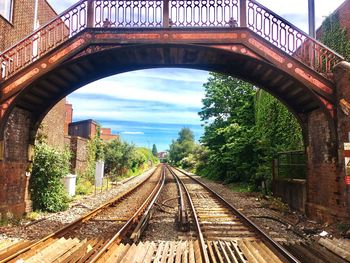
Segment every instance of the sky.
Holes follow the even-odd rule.
[[[194,132],[197,142],[203,133],[203,129],[198,113],[202,107],[201,100],[204,96],[203,84],[208,80],[209,72],[186,69],[149,69],[120,74],[91,83],[81,88],[68,96],[68,101],[73,104],[74,116],[72,120],[76,121],[91,118],[97,121],[104,127],[109,127],[123,139],[140,146],[151,147],[155,143],[159,152],[167,149],[172,140],[177,138],[177,134],[182,127],[189,127]],[[279,0],[259,0],[258,2],[270,9],[304,31],[308,32],[308,0],[283,1]],[[333,12],[345,0],[315,0],[316,27],[320,26],[324,18]],[[69,7],[77,0],[47,0],[59,14]]]

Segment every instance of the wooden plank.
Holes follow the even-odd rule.
[[[156,250],[156,244],[153,242],[152,241],[149,245],[148,249],[143,261],[144,263],[148,263],[152,262],[153,255],[155,250]]]
[[[6,241],[8,242],[2,242],[3,248],[0,252],[0,260],[2,260],[27,247],[33,243],[34,241],[25,240],[21,240],[17,242]]]
[[[183,250],[183,242],[179,242],[176,249],[175,263],[181,263],[181,261]]]
[[[220,247],[219,249],[218,242],[216,241],[214,241],[212,242],[214,250],[216,254],[218,261],[218,262],[223,263],[224,263],[224,260],[221,254]]]
[[[123,263],[133,262],[133,259],[136,253],[137,249],[137,248],[136,244],[132,244],[126,253],[123,258],[121,258],[120,262]]]
[[[231,248],[231,244],[229,242],[225,241],[221,241],[221,242],[225,242],[226,248],[226,250],[228,254],[230,260],[229,262],[235,263],[239,263],[239,261],[237,260],[240,260],[236,257],[235,253]]]
[[[163,250],[164,244],[164,242],[160,242],[157,249],[155,257],[153,262],[157,262],[158,263],[161,258]]]
[[[189,241],[189,263],[195,263],[195,258],[193,245],[193,241]]]
[[[171,242],[170,245],[168,255],[169,253],[168,258],[168,262],[166,263],[173,263],[174,261],[176,249],[176,244],[175,242]]]
[[[252,253],[251,253],[249,249],[243,241],[243,240],[238,243],[239,248],[242,250],[242,251],[245,257],[246,258],[247,258],[249,263],[259,263]]]
[[[208,255],[212,263],[217,263],[216,259],[215,254],[212,247],[212,242],[208,241],[207,240],[207,245]]]
[[[278,263],[282,262],[274,252],[261,241],[256,241],[252,243],[256,243],[260,248],[260,252],[265,259],[267,259],[267,258],[273,262],[278,262]]]
[[[188,263],[188,243],[189,242],[185,241],[183,243],[182,263]]]
[[[67,260],[70,256],[74,254],[85,244],[87,240],[85,238],[84,240],[80,242],[79,240],[68,249],[65,254],[63,254],[60,258],[53,260],[53,263],[60,262],[67,262]]]
[[[228,255],[226,251],[226,243],[225,243],[222,241],[218,241],[218,243],[221,249],[224,260],[224,261],[228,263],[231,262]]]
[[[267,263],[267,262],[264,258],[261,253],[261,249],[257,244],[255,241],[251,241],[243,240],[243,241],[248,249],[249,249],[250,253],[254,255],[258,262]],[[272,259],[268,262],[273,262]]]
[[[325,247],[334,253],[347,260],[350,261],[350,251],[347,251],[342,248],[343,247],[338,246],[328,239],[322,238],[317,242],[321,245]]]
[[[196,262],[202,262],[202,257],[200,249],[199,241],[197,240],[195,241],[194,242],[194,249]]]
[[[141,241],[138,245],[138,247],[137,254],[134,260],[135,263],[141,263],[143,260],[147,252],[147,251],[149,244],[143,244]]]
[[[172,242],[166,241],[164,246],[163,251],[160,262],[162,263],[166,263],[168,256],[168,251],[170,247],[170,243]]]

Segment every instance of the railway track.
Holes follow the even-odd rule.
[[[203,262],[207,263],[226,262],[244,263],[249,262],[263,263],[286,262],[317,262],[342,263],[346,262],[328,251],[323,247],[301,243],[296,244],[290,243],[279,244],[274,241],[252,222],[216,193],[184,171],[165,165],[160,165],[154,173],[124,194],[118,197],[57,232],[33,244],[29,243],[19,244],[7,253],[15,253],[3,260],[0,253],[0,262],[158,262]],[[150,221],[157,232],[154,239],[149,237],[150,229],[146,230]],[[133,202],[140,205],[133,206]],[[164,230],[164,224],[168,229]]]
[[[151,206],[159,194],[164,183],[164,170],[162,166],[158,166],[156,170],[146,178],[126,192],[118,196],[70,224],[66,226],[54,233],[34,243],[24,243],[8,248],[4,254],[0,255],[0,262],[94,262],[104,254],[112,244],[118,244],[133,231],[139,231],[140,222],[144,222]]]

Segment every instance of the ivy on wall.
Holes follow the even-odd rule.
[[[326,18],[322,24],[322,34],[320,40],[323,43],[341,55],[348,61],[350,60],[350,42],[347,35],[347,29],[341,26],[339,21],[339,17],[338,14],[332,14]]]

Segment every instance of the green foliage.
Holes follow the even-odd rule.
[[[333,14],[326,18],[322,24],[322,33],[321,42],[323,43],[343,56],[348,62],[350,59],[350,41],[348,40],[346,28],[341,27],[340,23],[339,22],[339,18],[337,14]]]
[[[136,157],[134,152],[135,148],[134,145],[129,144],[119,139],[115,139],[105,144],[105,173],[110,175],[119,176],[125,174],[132,165],[132,159]]]
[[[94,189],[94,186],[92,182],[88,179],[81,176],[78,176],[77,178],[76,191],[76,195],[87,195],[92,193]]]
[[[68,208],[68,203],[69,199],[62,183],[61,184],[61,179],[69,173],[70,155],[68,151],[58,151],[42,142],[35,145],[35,155],[31,178],[30,179],[30,188],[33,204],[33,208],[36,210],[55,212],[64,210]]]
[[[204,106],[199,114],[202,120],[206,122],[205,131],[200,141],[207,147],[207,159],[205,164],[198,167],[198,173],[207,176],[211,178],[229,182],[240,181],[240,180],[247,181],[255,171],[256,165],[257,167],[255,149],[256,142],[254,126],[254,102],[255,88],[250,84],[232,77],[215,73],[211,73],[209,80],[204,86],[206,94],[203,100]]]
[[[255,175],[256,179],[261,178],[261,180],[270,180],[272,172],[272,160],[276,158],[278,152],[282,152],[294,150],[303,150],[303,137],[301,128],[297,120],[291,112],[280,102],[274,97],[262,90],[258,90],[256,94],[256,107],[255,105],[256,112],[255,116],[256,122],[256,134],[258,138],[257,143],[260,153],[259,165]]]
[[[257,190],[261,185],[262,181],[269,181],[271,177],[271,164],[278,151],[299,149],[303,148],[302,136],[300,126],[292,114],[277,100],[266,92],[257,89],[250,84],[232,77],[211,72],[209,80],[204,86],[206,95],[203,101],[203,107],[199,115],[205,123],[205,130],[201,139],[202,149],[196,153],[197,157],[191,155],[181,156],[182,164],[185,160],[187,165],[195,168],[197,173],[210,178],[228,183],[241,182],[245,185],[250,184],[249,190]]]
[[[153,144],[152,151],[153,156],[157,156],[158,153],[157,148],[155,144]]]
[[[131,175],[140,172],[149,165],[155,164],[159,162],[158,158],[155,157],[149,149],[142,147],[136,147],[133,145],[123,141],[116,139],[105,144],[104,148],[105,156],[105,173],[115,178],[127,175]]]
[[[169,153],[169,159],[172,164],[179,166],[181,165],[181,161],[191,153],[193,152],[195,148],[195,144],[194,135],[192,131],[188,128],[183,127],[180,131],[178,135],[178,139],[177,140],[173,140],[170,146]],[[187,162],[183,162],[184,166],[182,167],[187,168],[186,163]]]

